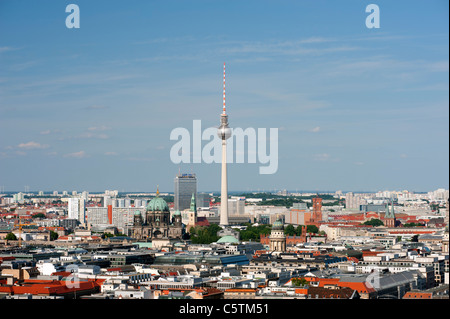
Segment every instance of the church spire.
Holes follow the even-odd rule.
[[[196,202],[195,193],[192,193],[190,208],[190,211],[196,212],[197,210],[196,206]]]

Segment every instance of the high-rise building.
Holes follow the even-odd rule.
[[[68,218],[71,219],[77,219],[80,223],[84,224],[86,221],[85,204],[85,200],[82,198],[77,197],[73,197],[68,199]]]
[[[232,197],[234,198],[228,199],[228,212],[230,216],[234,216],[238,215],[241,216],[245,214],[245,198],[236,197]]]
[[[210,202],[211,198],[210,194],[206,193],[198,193],[197,196],[197,207],[202,208],[209,208],[210,206]]]
[[[367,201],[359,194],[355,194],[351,192],[347,192],[345,196],[345,205],[346,209],[355,209],[360,210],[360,206],[363,205],[367,204]]]
[[[181,211],[190,208],[191,202],[192,194],[197,194],[197,179],[195,174],[179,174],[175,177],[174,184],[174,211],[178,210]]]
[[[129,229],[133,228],[134,216],[137,215],[145,215],[145,207],[138,207],[140,208],[132,207],[112,207],[112,205],[108,205],[108,207],[88,207],[86,213],[87,217],[87,221],[92,227],[96,228],[101,227],[105,227],[109,225],[112,225],[118,228],[121,233],[127,234]]]

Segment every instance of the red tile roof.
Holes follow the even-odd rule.
[[[431,299],[432,297],[432,293],[416,292],[407,292],[403,297],[403,299]]]

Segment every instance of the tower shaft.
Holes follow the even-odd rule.
[[[222,159],[221,182],[221,200],[220,221],[220,225],[225,226],[229,225],[228,218],[228,196],[227,177],[226,148],[226,139],[222,140]]]

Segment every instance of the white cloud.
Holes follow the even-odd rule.
[[[92,110],[99,110],[106,109],[109,107],[102,105],[91,105],[86,107],[83,109]]]
[[[23,143],[19,144],[17,147],[21,149],[44,149],[49,147],[49,145],[45,144],[41,144],[36,142],[30,141],[31,142]]]
[[[112,128],[102,125],[101,126],[89,127],[88,130],[91,131],[102,131],[109,130]]]
[[[329,162],[338,162],[341,160],[338,158],[336,158],[327,153],[323,153],[321,154],[317,154],[313,155],[313,159],[316,161]]]
[[[316,133],[320,131],[321,130],[320,126],[318,126],[310,130],[310,132]]]
[[[110,137],[108,135],[103,133],[99,134],[95,134],[91,132],[85,132],[78,136],[80,138],[91,138],[106,139]]]
[[[0,53],[11,51],[16,50],[15,48],[4,46],[6,47],[0,47]]]
[[[87,157],[87,153],[86,155],[85,151],[81,151],[77,152],[71,153],[64,155],[64,157],[73,158],[83,158]]]
[[[330,154],[324,153],[320,154],[316,154],[314,155],[314,159],[320,161],[326,161],[330,159]]]

